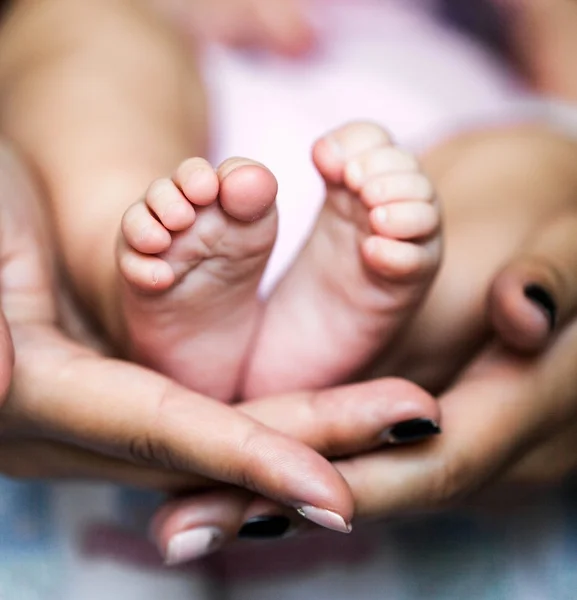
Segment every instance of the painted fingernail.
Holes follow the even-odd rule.
[[[546,289],[539,285],[535,284],[529,284],[524,289],[525,296],[535,304],[543,311],[544,311],[548,319],[551,331],[553,330],[556,324],[557,314],[557,306],[555,301],[550,293]]]
[[[289,530],[291,526],[291,520],[284,516],[272,516],[267,515],[254,517],[246,521],[238,533],[238,537],[242,539],[275,539],[282,538]]]
[[[165,555],[165,565],[172,566],[178,565],[195,560],[219,548],[223,539],[223,534],[221,530],[213,527],[202,527],[182,532],[175,535],[171,538],[168,544]]]
[[[331,530],[343,533],[350,533],[352,530],[352,525],[344,520],[342,516],[332,511],[315,507],[308,505],[304,505],[297,508],[297,512],[303,517],[314,523]]]
[[[441,433],[441,429],[437,423],[432,420],[423,418],[417,418],[399,423],[385,430],[381,437],[384,442],[392,444],[401,444],[412,443],[424,440]]]

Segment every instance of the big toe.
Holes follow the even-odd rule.
[[[240,221],[251,222],[259,219],[266,215],[274,204],[278,189],[278,183],[272,172],[261,164],[257,162],[242,158],[231,158],[222,163],[217,172],[220,183],[220,192],[219,199],[222,207],[228,215]]]
[[[345,125],[329,133],[316,142],[313,148],[313,160],[321,175],[327,181],[334,184],[343,184],[345,164],[353,157],[383,145],[391,144],[391,138],[387,131],[377,124],[370,122],[354,122]]]

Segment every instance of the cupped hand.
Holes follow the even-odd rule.
[[[489,342],[439,398],[444,433],[427,444],[383,449],[334,463],[350,486],[355,499],[355,515],[360,518],[374,519],[410,512],[443,509],[466,500],[490,484],[538,484],[558,482],[577,467],[577,245],[577,220],[568,213],[544,226],[495,278],[489,292],[489,316],[510,346],[533,351],[548,341],[548,345],[539,355],[515,352],[496,341]],[[267,501],[238,496],[234,490],[222,490],[167,504],[158,512],[153,525],[154,536],[160,549],[169,560],[186,560],[186,553],[174,557],[174,540],[195,529],[209,526],[224,531],[223,541],[233,540],[244,525],[258,523],[260,534],[268,522],[277,523],[279,515],[296,528],[308,529],[296,516]],[[533,294],[524,294],[528,284],[541,291],[536,302]]]
[[[191,489],[224,482],[252,490],[303,512],[309,519],[336,530],[347,531],[354,510],[350,490],[337,470],[309,445],[330,456],[354,453],[384,444],[395,424],[417,418],[436,420],[439,412],[432,398],[411,384],[393,380],[310,394],[298,394],[247,404],[240,411],[187,390],[151,370],[106,356],[62,333],[60,325],[71,322],[69,310],[57,312],[50,240],[33,181],[11,149],[0,146],[0,279],[1,305],[9,325],[0,320],[0,389],[4,399],[0,408],[0,470],[14,477],[53,477],[96,478],[165,489]],[[11,374],[12,346],[8,335],[12,335],[15,363]]]

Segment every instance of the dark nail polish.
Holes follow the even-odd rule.
[[[553,330],[556,324],[557,312],[557,305],[551,294],[545,289],[539,285],[535,284],[529,284],[524,289],[524,293],[527,298],[539,306],[539,308],[545,312],[550,324],[550,329]]]
[[[403,444],[421,441],[441,433],[441,429],[438,424],[431,420],[422,418],[418,418],[396,424],[385,432],[383,436],[384,441],[394,444]]]
[[[281,538],[287,533],[291,526],[291,520],[284,516],[258,516],[250,519],[243,525],[237,536],[242,539],[270,539]]]

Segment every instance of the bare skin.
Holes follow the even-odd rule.
[[[384,353],[371,375],[382,376],[394,373],[415,381],[433,391],[440,391],[470,360],[495,330],[510,347],[525,354],[541,350],[547,345],[552,324],[545,308],[537,303],[529,303],[524,291],[529,284],[537,283],[548,292],[558,308],[554,326],[560,326],[568,317],[572,304],[561,302],[560,298],[572,298],[571,290],[574,280],[571,255],[577,185],[575,166],[577,159],[577,143],[542,124],[524,124],[505,128],[464,133],[433,148],[422,160],[425,170],[443,197],[445,209],[445,259],[424,306],[399,340],[394,353]],[[548,254],[550,250],[538,246],[538,233],[550,227],[558,231],[558,244],[565,239],[567,251],[556,251],[565,266],[561,273],[540,267],[533,255]],[[496,275],[513,256],[518,256],[514,279],[505,274],[489,298],[487,292]]]
[[[354,508],[348,487],[333,467],[311,448],[334,455],[349,455],[381,446],[386,433],[398,423],[417,418],[439,420],[435,400],[414,385],[398,380],[370,383],[317,393],[303,392],[243,404],[238,410],[197,394],[148,369],[110,357],[90,348],[82,327],[85,323],[73,303],[64,302],[66,285],[57,283],[48,220],[43,209],[41,189],[17,152],[0,140],[0,395],[0,472],[16,478],[97,479],[168,490],[211,486],[220,480],[246,487],[300,508],[317,520],[346,533]]]
[[[414,379],[430,389],[439,390],[438,402],[443,415],[443,434],[431,443],[369,457],[358,457],[354,465],[338,465],[348,481],[353,481],[359,514],[370,519],[387,518],[407,511],[434,510],[458,504],[491,483],[543,485],[557,482],[576,468],[575,438],[576,418],[575,370],[577,295],[577,177],[574,167],[577,157],[577,145],[540,125],[464,134],[437,147],[422,160],[430,176],[437,179],[446,204],[446,260],[428,298],[396,347],[382,356],[374,375],[395,372]],[[298,532],[308,529],[295,515],[260,498],[249,500],[235,490],[230,489],[177,500],[160,511],[152,529],[162,555],[170,558],[172,538],[205,525],[223,528],[229,541],[234,541],[242,524],[255,517],[287,515]],[[554,324],[545,307],[523,293],[529,283],[546,290],[557,306]],[[511,352],[494,343],[494,331],[515,351]],[[179,563],[195,557],[184,554],[177,557]],[[228,516],[233,514],[242,516],[232,523]]]
[[[240,378],[261,312],[257,294],[258,286],[276,237],[277,214],[274,204],[277,188],[275,177],[263,166],[245,159],[231,159],[215,170],[203,159],[192,159],[181,164],[172,179],[157,180],[149,189],[144,200],[131,207],[123,217],[117,257],[120,272],[124,279],[122,302],[132,355],[192,389],[204,391],[219,399],[230,400],[237,394]]]
[[[2,304],[15,333],[19,362],[10,397],[2,404],[2,421],[9,438],[2,440],[0,463],[3,472],[19,477],[95,477],[179,490],[197,480],[193,475],[147,469],[109,457],[135,458],[130,449],[135,435],[151,436],[168,468],[189,465],[200,456],[191,454],[206,432],[191,443],[199,410],[206,411],[212,403],[173,385],[171,402],[164,401],[161,420],[157,411],[161,378],[146,370],[99,356],[64,337],[56,330],[46,238],[31,230],[32,223],[46,225],[24,201],[30,192],[26,184],[22,195],[14,184],[22,180],[14,162],[3,162],[5,200],[13,200],[16,210],[4,211],[2,223],[8,225],[2,238]],[[575,466],[575,399],[574,394],[575,324],[566,329],[543,358],[527,359],[493,350],[479,354],[451,391],[439,399],[450,424],[442,438],[421,448],[378,451],[337,464],[351,484],[360,515],[374,517],[389,516],[400,510],[439,506],[454,500],[501,473],[512,480],[537,481],[559,477]],[[574,228],[574,196],[565,193],[573,180],[571,144],[532,129],[519,131],[502,150],[511,162],[495,161],[493,166],[512,176],[514,165],[538,164],[537,181],[553,164],[559,169],[544,192],[544,213],[537,212],[531,243],[513,249],[511,256],[501,258],[506,267],[488,290],[494,301],[492,314],[524,298],[517,293],[528,279],[550,289],[559,306],[558,327],[573,319],[577,302],[575,235],[566,240],[559,229],[555,215]],[[439,406],[409,383],[388,380],[313,394],[295,394],[241,405],[242,411],[331,455],[369,449],[383,427],[398,420],[417,417],[438,418]],[[171,538],[195,527],[220,527],[224,533],[221,542],[234,538],[244,519],[285,510],[231,489],[166,507],[153,530],[163,552],[167,552]],[[481,318],[475,303],[469,313],[465,297],[438,286],[429,303],[450,307],[438,314],[441,343],[455,313]],[[466,148],[476,139],[467,136],[444,146],[438,169],[459,157],[468,165]],[[230,441],[212,436],[211,468],[203,467],[215,477],[230,472],[230,453],[223,468],[217,465]],[[484,164],[506,140],[500,132],[482,135],[482,151],[477,157]],[[220,428],[240,426],[231,408],[216,406],[211,415]],[[534,323],[547,323],[540,309],[525,299],[520,314],[531,314]],[[259,449],[251,445],[252,460],[234,463],[241,467],[264,466],[258,461]],[[251,469],[248,475],[268,491],[263,474]],[[437,369],[447,362],[448,355],[428,357]],[[484,283],[469,270],[472,287]],[[520,164],[511,149],[525,149]],[[449,336],[454,349],[459,350],[458,334]],[[460,325],[458,331],[468,339],[469,329]],[[272,437],[261,450],[270,453]],[[547,144],[527,144],[536,137]],[[127,418],[111,419],[120,410]],[[150,430],[150,409],[156,417]],[[61,437],[69,444],[53,443]],[[528,181],[527,193],[536,187]],[[254,423],[245,423],[254,434]],[[181,554],[173,560],[192,558]],[[101,449],[106,456],[90,450]]]
[[[420,173],[415,157],[392,146],[384,129],[372,124],[358,123],[340,128],[319,141],[313,150],[316,164],[327,182],[327,202],[307,247],[261,311],[256,297],[257,287],[276,236],[275,179],[264,167],[241,158],[225,162],[216,172],[203,159],[192,159],[179,166],[173,178],[155,182],[143,200],[132,207],[124,216],[118,259],[120,270],[130,285],[123,300],[127,326],[136,356],[188,386],[226,400],[239,393],[245,398],[292,390],[318,388],[348,377],[388,342],[419,305],[440,261],[440,215],[430,182]]]
[[[203,156],[206,146],[205,103],[195,64],[172,33],[138,5],[127,2],[20,1],[5,25],[0,48],[0,79],[5,85],[0,115],[4,127],[23,147],[43,179],[49,195],[63,260],[81,298],[94,309],[116,343],[124,342],[131,317],[151,300],[119,289],[115,256],[117,226],[126,210],[156,178],[172,172],[183,156]],[[483,157],[483,145],[467,144],[467,160],[452,170],[442,146],[423,158],[423,168],[447,202],[447,213],[481,214],[489,199],[495,199],[494,215],[510,206],[509,198],[530,198],[535,194],[513,168],[508,171],[505,183],[498,177],[486,195],[463,180],[473,175],[483,183],[494,166]],[[419,362],[410,358],[430,347],[428,339],[443,339],[424,332],[435,331],[437,319],[427,317],[424,328],[418,319],[403,343],[385,363],[387,373],[401,371],[423,381],[423,375],[414,372]],[[475,239],[478,245],[450,256],[471,257],[486,245],[485,235],[472,218],[451,235],[449,248],[466,247]],[[248,332],[235,349],[234,365],[219,397],[229,399],[235,392]],[[498,267],[499,243],[515,245],[503,213],[495,221],[503,236],[489,248]],[[350,374],[352,364],[323,364],[325,355],[314,357],[329,382],[339,368],[341,378]],[[245,393],[261,393],[265,387],[276,385],[276,377],[267,383],[260,371],[246,380]],[[341,176],[325,164],[317,146],[317,163],[331,187]],[[276,307],[285,305],[286,292],[281,285],[266,317],[275,320]],[[353,360],[366,359],[379,332],[377,326],[368,335],[373,338]],[[412,305],[419,293],[400,298],[399,309]],[[150,363],[165,356],[159,350],[154,358],[142,347],[139,351]],[[545,137],[540,134],[528,138],[530,148],[541,145]],[[381,300],[390,301],[380,286],[360,288],[359,293],[378,289]],[[553,170],[552,185],[565,185],[565,171],[560,178]],[[338,197],[356,198],[357,189],[348,182],[348,193]],[[242,310],[255,314],[254,299],[248,299]],[[442,272],[457,273],[454,257]],[[479,309],[482,300],[475,296],[469,306]],[[355,275],[362,273],[363,262],[354,262]],[[298,261],[286,282],[302,269]],[[335,202],[328,202],[325,214],[330,215]],[[175,365],[182,379],[190,373]],[[302,384],[321,385],[320,381],[303,380]],[[142,55],[154,56],[156,60],[140,61]],[[265,337],[260,344],[264,350],[269,346]],[[262,265],[268,247],[259,256]],[[206,386],[222,385],[213,379]],[[402,326],[405,315],[393,325]],[[251,380],[258,380],[252,389],[248,384]],[[485,281],[493,270],[486,268]],[[255,370],[262,361],[254,359]],[[437,286],[448,280],[442,276]],[[509,218],[519,214],[512,209]]]
[[[454,421],[459,421],[471,424],[481,424],[485,423],[484,430],[480,432],[475,426],[465,430],[456,437],[453,438],[454,442],[441,445],[441,449],[446,448],[441,454],[444,455],[444,459],[436,455],[423,461],[423,470],[411,471],[416,474],[413,482],[419,491],[419,498],[423,504],[427,504],[430,500],[431,494],[431,488],[438,491],[440,488],[450,497],[452,493],[457,495],[469,486],[475,486],[477,479],[474,475],[466,479],[464,483],[453,481],[444,482],[449,485],[439,486],[437,479],[439,476],[439,468],[446,473],[468,473],[474,471],[470,468],[476,466],[481,473],[480,480],[489,472],[493,471],[498,467],[502,467],[501,457],[497,456],[500,450],[505,450],[505,462],[506,464],[510,454],[516,454],[509,451],[514,445],[510,442],[511,438],[511,428],[509,427],[504,430],[505,437],[499,443],[496,451],[494,442],[486,444],[489,448],[488,459],[485,455],[482,460],[462,451],[470,446],[470,439],[474,437],[478,438],[480,433],[484,433],[483,438],[486,440],[493,440],[496,427],[488,427],[487,423],[491,424],[491,418],[484,421],[470,418],[471,414],[480,416],[487,415],[487,405],[480,402],[477,407],[478,413],[473,412],[467,415],[464,409],[459,412],[459,403],[454,401],[446,403],[447,409],[452,412]],[[379,461],[375,460],[368,464],[366,471],[358,470],[358,478],[353,479],[361,493],[359,497],[364,502],[363,507],[363,511],[367,514],[378,512],[380,504],[384,495],[388,497],[390,502],[389,509],[406,505],[406,499],[402,497],[404,489],[399,491],[399,496],[395,498],[394,494],[391,494],[392,487],[390,483],[397,483],[402,480],[405,482],[404,475],[405,471],[402,462],[396,463],[394,457],[391,461],[390,467],[394,467],[397,463],[398,471],[383,469],[383,463]],[[528,377],[524,377],[525,368],[518,369],[519,365],[515,360],[512,360],[508,357],[503,363],[507,370],[512,371],[515,386],[513,392],[521,392],[525,393],[538,380],[538,375],[542,374],[542,370],[538,368],[534,378],[530,373]],[[564,167],[560,172],[553,171],[554,176],[550,182],[552,185],[571,190],[572,179],[567,177],[567,172]],[[493,398],[492,393],[498,389],[499,377],[498,369],[496,369],[497,373],[490,373],[495,376],[494,381],[485,389],[481,386],[479,397],[484,396],[489,398]],[[523,423],[516,433],[520,434],[521,440],[526,442],[526,438],[536,434],[531,430],[534,423],[532,416],[529,423]],[[459,189],[459,184],[463,185],[463,177],[452,178],[448,176],[442,184],[450,189]],[[490,414],[495,417],[493,424],[498,424],[503,422],[499,412],[503,409],[499,403],[495,402],[494,409]],[[509,425],[513,425],[513,428],[519,427],[518,411],[512,411],[509,415]],[[374,484],[378,492],[372,496],[363,492],[364,486],[368,481]],[[546,362],[553,364],[559,364],[560,360],[555,360],[563,357],[563,352],[550,354],[551,359]],[[534,140],[531,136],[527,139],[523,139],[520,146],[524,146],[527,141],[531,141],[530,148],[535,149]],[[489,361],[492,366],[499,360],[500,356],[489,355]],[[506,193],[509,188],[501,191],[502,195],[498,197],[506,201],[510,195]],[[515,187],[515,197],[526,189],[522,187]],[[531,277],[535,277],[539,270],[534,265],[531,265],[534,271],[530,272]],[[535,322],[540,326],[538,322],[539,317],[544,315],[534,312]],[[476,164],[473,160],[469,167],[464,169],[464,172],[471,172],[470,168]],[[479,376],[479,369],[475,373],[474,369],[472,373],[473,380]],[[563,406],[570,404],[570,398],[562,401]],[[519,277],[516,281],[522,283],[522,279],[526,277],[528,273],[524,272],[523,278]],[[565,353],[565,364],[572,355]],[[526,190],[528,195],[532,193],[531,186],[528,186]],[[433,164],[438,164],[443,161],[439,158],[437,162],[431,158]],[[434,332],[439,325],[431,322]],[[458,427],[453,427],[452,431],[457,432],[462,430]],[[557,414],[556,411],[547,410],[547,414]],[[515,185],[519,184],[520,180],[515,177],[512,178],[516,181]],[[466,193],[462,201],[462,206],[465,206]],[[545,371],[549,372],[553,369],[548,365]],[[479,308],[479,304],[473,304],[474,310]],[[542,136],[537,135],[537,140],[543,141]],[[482,171],[479,175],[482,181],[487,181],[486,178],[481,177]],[[379,477],[384,478],[380,480],[381,490],[377,489],[379,486]],[[522,246],[515,249],[522,253]],[[510,171],[508,175],[515,175],[515,171]],[[459,278],[459,273],[457,270],[456,274],[457,282]],[[557,282],[553,278],[552,283],[554,287]],[[493,197],[489,194],[482,200]],[[480,316],[482,326],[486,324]],[[567,154],[563,153],[563,156],[574,156],[571,154]],[[548,164],[537,161],[538,165]],[[559,411],[559,414],[567,414],[563,411]],[[546,187],[547,194],[551,191]],[[523,375],[518,379],[516,379],[519,374]],[[535,162],[530,162],[531,165],[535,165]],[[436,470],[431,468],[432,463]],[[540,322],[546,324],[546,320]],[[544,156],[538,154],[542,159]],[[352,471],[346,474],[351,475]],[[557,156],[554,152],[552,156]],[[562,164],[566,164],[564,159]],[[453,393],[452,398],[456,398]],[[441,481],[443,474],[441,471]],[[540,143],[536,146],[541,147]],[[502,165],[497,164],[498,168]],[[469,387],[468,392],[472,391]],[[536,395],[535,400],[539,399]],[[549,214],[548,217],[554,217]],[[462,299],[463,296],[457,296]],[[565,350],[564,346],[561,350]],[[448,468],[452,465],[452,469]],[[382,490],[386,490],[384,494]],[[537,172],[541,175],[540,171]],[[479,312],[480,315],[484,314]]]
[[[50,3],[22,0],[6,23],[0,79],[15,73],[0,111],[4,126],[26,151],[45,181],[65,264],[82,299],[91,306],[116,343],[124,345],[125,352],[198,391],[229,401],[237,396],[318,387],[347,379],[390,339],[418,306],[440,262],[439,213],[430,185],[418,170],[416,159],[392,147],[386,133],[378,126],[361,124],[334,131],[315,146],[315,161],[328,186],[326,207],[309,245],[263,311],[256,299],[256,288],[274,242],[276,227],[274,203],[276,181],[266,169],[247,159],[229,160],[216,172],[203,160],[182,158],[205,155],[204,96],[190,52],[139,3],[59,0]],[[32,33],[47,60],[26,62],[31,47],[18,44]],[[346,361],[335,350],[342,346],[349,348]],[[121,242],[114,240],[123,213]],[[140,61],[142,54],[156,57],[154,61]],[[382,220],[386,203],[388,221]],[[157,180],[172,171],[172,178]],[[114,45],[114,57],[106,53]],[[143,200],[134,204],[146,188]]]
[[[325,203],[309,241],[275,291],[266,306],[245,382],[245,395],[249,397],[289,390],[319,388],[351,376],[382,348],[387,348],[394,337],[415,313],[436,273],[441,259],[440,209],[431,182],[422,172],[415,157],[393,145],[386,131],[371,123],[353,123],[337,129],[318,141],[313,150],[313,159],[326,184],[327,194]]]

